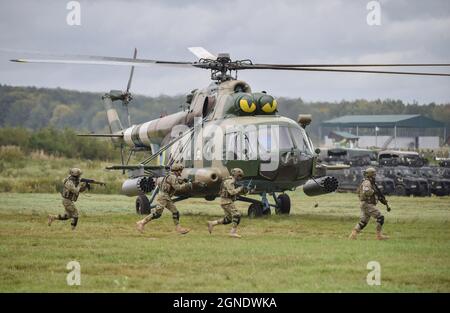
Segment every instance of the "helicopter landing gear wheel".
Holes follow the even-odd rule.
[[[257,218],[263,216],[263,208],[261,204],[259,203],[253,203],[249,206],[248,210],[248,214],[249,218]]]
[[[280,194],[277,198],[276,214],[280,215],[281,214],[289,215],[291,207],[291,203],[290,198],[287,194]]]
[[[150,208],[150,203],[148,198],[144,195],[139,195],[136,199],[136,213],[142,215],[146,215],[150,214],[151,209]]]

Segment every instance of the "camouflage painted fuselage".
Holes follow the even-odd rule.
[[[314,175],[316,156],[311,142],[304,128],[291,119],[277,115],[277,101],[265,92],[253,93],[247,83],[237,80],[231,80],[218,84],[214,83],[202,90],[196,90],[191,93],[189,109],[116,132],[123,135],[123,143],[136,148],[147,149],[155,153],[162,147],[172,142],[176,141],[170,148],[161,153],[159,160],[160,165],[168,164],[173,161],[182,163],[185,167],[181,178],[206,184],[206,186],[196,187],[190,192],[189,196],[213,198],[218,195],[222,178],[229,176],[232,168],[238,167],[244,170],[244,179],[241,184],[248,185],[255,193],[268,192],[280,192],[294,189],[303,184]],[[108,113],[110,125],[114,124],[115,113]]]

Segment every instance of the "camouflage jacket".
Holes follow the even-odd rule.
[[[244,188],[241,186],[236,188],[235,185],[235,179],[231,176],[229,176],[222,181],[220,193],[221,199],[221,204],[228,204],[233,202],[236,201],[237,196],[244,193]]]
[[[162,196],[166,196],[171,197],[177,192],[182,192],[187,191],[192,189],[192,183],[189,182],[185,183],[174,174],[170,173],[164,177],[159,186],[159,194]]]
[[[368,179],[364,179],[360,186],[359,185],[358,191],[359,199],[364,202],[372,204],[376,204],[377,203],[377,199],[376,199],[374,187],[372,185],[371,181]]]
[[[64,198],[75,202],[78,198],[80,192],[82,192],[86,190],[86,184],[82,183],[76,182],[70,178],[70,176],[63,180],[63,186],[62,197]]]

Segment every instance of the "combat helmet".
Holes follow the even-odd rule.
[[[179,163],[175,163],[175,164],[171,166],[171,171],[174,172],[179,172],[177,171],[181,172],[184,168],[184,166],[183,165]]]
[[[370,167],[364,170],[364,175],[369,178],[371,177],[375,177],[376,175],[376,169],[372,167]]]
[[[81,169],[77,168],[71,168],[69,171],[69,173],[71,176],[78,177],[82,175],[82,173]]]
[[[231,174],[233,177],[237,177],[242,178],[244,175],[244,171],[242,169],[238,168],[234,168],[231,170]]]

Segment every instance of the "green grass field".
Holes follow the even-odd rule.
[[[254,220],[243,218],[240,229],[243,239],[227,238],[228,226],[217,227],[212,235],[207,232],[206,221],[218,217],[222,214],[218,201],[208,202],[201,199],[193,199],[178,204],[183,225],[193,229],[185,236],[174,233],[170,214],[165,213],[161,219],[148,224],[145,235],[135,231],[135,222],[139,218],[134,212],[134,199],[116,195],[82,195],[77,203],[81,214],[78,230],[72,231],[68,222],[57,222],[49,228],[46,223],[46,214],[62,212],[59,196],[55,194],[34,194],[0,193],[0,292],[56,292],[133,292],[137,291],[154,292],[383,292],[450,292],[450,197],[408,198],[389,197],[393,212],[386,214],[385,232],[392,237],[389,241],[376,241],[373,220],[356,242],[347,240],[347,236],[358,219],[359,209],[355,194],[334,194],[311,198],[299,191],[291,193],[293,207],[291,216],[275,216]],[[68,286],[66,282],[66,264],[74,259],[81,264],[81,286]],[[366,267],[369,261],[378,261],[381,266],[381,286],[370,286],[365,282],[369,271]],[[246,212],[247,204],[238,204],[241,211]]]

